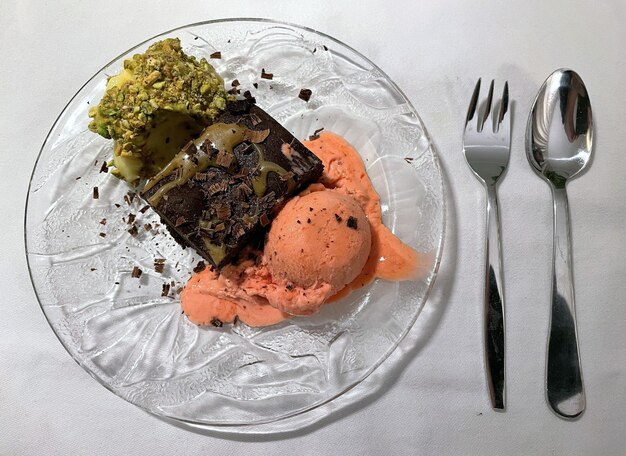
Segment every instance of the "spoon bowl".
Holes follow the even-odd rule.
[[[554,208],[554,227],[551,314],[548,341],[546,371],[546,398],[553,411],[563,418],[572,419],[580,417],[585,410],[586,404],[579,353],[574,299],[569,214],[566,186],[567,181],[580,173],[590,163],[593,141],[593,122],[591,106],[586,87],[579,75],[572,70],[560,69],[551,74],[541,88],[533,105],[527,125],[526,148],[528,161],[534,170],[549,183],[552,191]]]
[[[564,186],[566,181],[580,173],[590,163],[593,140],[593,120],[590,100],[584,82],[576,72],[566,69],[559,69],[550,75],[542,86],[535,100],[529,118],[527,132],[527,157],[534,170],[551,183],[558,187]]]

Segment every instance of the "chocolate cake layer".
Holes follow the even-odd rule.
[[[320,177],[323,170],[322,162],[272,117],[247,99],[228,103],[227,111],[196,140],[190,143],[158,174],[147,183],[142,195],[159,214],[178,242],[194,248],[213,265],[220,267],[229,262],[269,224],[274,216],[289,198]]]

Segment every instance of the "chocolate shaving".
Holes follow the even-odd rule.
[[[116,203],[114,203],[114,205],[116,208],[120,208],[122,206],[120,204]]]
[[[140,209],[139,212],[141,212],[143,214],[151,207],[148,205],[146,205]]]
[[[226,225],[223,223],[219,223],[219,224],[215,226],[214,231],[219,232],[224,231],[226,229]]]
[[[101,232],[100,231],[99,236],[104,238],[105,236],[106,238],[106,233]]]
[[[93,199],[99,199],[99,191],[97,186],[95,187],[93,187]]]
[[[128,199],[127,202],[130,205],[134,199],[137,193],[129,191],[127,194]],[[125,199],[126,201],[126,198]]]
[[[264,68],[262,68],[261,74],[261,78],[264,79],[272,80],[273,78],[273,73],[266,73]]]
[[[107,220],[108,219],[104,218],[99,222],[101,225],[105,225],[107,224]]]
[[[251,122],[253,126],[255,126],[262,122],[261,118],[257,115],[255,114],[251,114],[249,117]]]
[[[231,84],[233,86],[231,87],[236,87],[240,85],[240,81],[239,83],[238,79],[234,79]]]
[[[129,213],[128,215],[127,224],[131,224],[134,223],[135,219],[136,219],[136,215],[132,213]]]
[[[156,272],[161,273],[163,272],[165,264],[166,259],[160,259],[160,258],[154,260],[154,268]]]
[[[140,278],[140,277],[142,274],[142,270],[137,266],[136,265],[133,269],[131,274],[132,278]]]
[[[356,218],[352,216],[350,216],[347,221],[347,225],[348,227],[356,230],[357,228],[358,230],[358,222]]]
[[[204,261],[199,261],[195,267],[193,268],[193,272],[195,273],[199,273],[206,269],[206,265]]]
[[[263,213],[260,217],[260,222],[263,227],[264,227],[270,224],[270,220],[267,214],[265,213]]]
[[[309,89],[301,89],[298,96],[299,96],[299,98],[307,102],[308,102],[312,94],[312,91]]]
[[[223,322],[220,320],[214,317],[211,321],[211,325],[213,325],[215,327],[221,327],[223,326]]]
[[[180,216],[176,219],[175,223],[175,227],[178,227],[186,223],[187,221],[185,217],[181,216]]]
[[[133,237],[137,236],[138,232],[136,225],[134,225],[128,230],[127,230]]]
[[[244,236],[246,232],[244,228],[239,224],[232,228],[233,234],[236,238],[240,238]]]
[[[323,126],[322,128],[316,129],[313,134],[314,135],[309,136],[309,140],[315,140],[319,138],[319,133],[323,131],[324,130]]]
[[[214,195],[218,193],[227,189],[228,185],[228,183],[224,181],[221,181],[216,183],[209,186],[208,191],[210,195]]]
[[[220,151],[217,156],[216,161],[217,165],[221,166],[225,168],[229,168],[232,163],[233,159],[233,155],[225,151]]]
[[[339,215],[335,213],[334,216],[335,214],[336,221],[340,223],[342,221],[342,217]]]
[[[217,51],[210,54],[210,58],[213,59],[221,59],[221,52],[219,51]]]
[[[239,93],[239,90],[235,87],[234,87],[230,89],[226,92],[229,93],[231,95],[235,95]]]
[[[243,95],[248,101],[252,103],[256,103],[256,98],[252,96],[251,92],[248,90],[246,90],[243,94]]]
[[[219,219],[222,220],[228,219],[231,215],[231,211],[229,205],[224,203],[222,203],[216,207],[216,214]]]
[[[290,291],[292,291],[294,289],[294,285],[290,283],[288,283],[285,288]]]
[[[163,284],[162,289],[161,297],[162,295],[163,297],[168,296],[170,289],[170,285],[168,284]]]
[[[244,198],[248,196],[253,193],[251,192],[253,191],[246,183],[242,183],[238,188],[238,191],[240,195],[240,197]]]
[[[267,129],[261,131],[246,129],[244,136],[244,140],[249,141],[256,144],[261,143],[269,136],[271,130]]]
[[[153,227],[152,226],[150,223],[146,223],[145,225],[144,223],[144,228],[147,232],[148,231],[152,230]]]
[[[258,88],[258,83],[256,82],[254,82],[253,85],[257,90]]]
[[[255,224],[257,222],[258,218],[255,216],[250,216],[249,214],[245,213],[242,218],[243,223],[249,228]]]
[[[404,157],[405,162],[406,162],[410,164],[414,159],[413,157]]]

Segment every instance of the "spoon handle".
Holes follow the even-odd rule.
[[[487,186],[487,205],[486,209],[487,223],[486,256],[484,312],[484,341],[486,373],[492,407],[497,410],[505,410],[505,333],[503,281],[501,257],[500,220],[496,188],[493,184]]]
[[[559,415],[565,418],[575,418],[581,415],[585,409],[586,403],[581,370],[577,336],[572,267],[569,212],[567,194],[564,185],[557,187],[552,185],[554,200],[554,231],[551,320],[548,341],[546,384],[546,390],[547,400],[552,409]]]

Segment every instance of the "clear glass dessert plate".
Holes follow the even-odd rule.
[[[274,432],[303,426],[320,417],[311,411],[342,395],[374,371],[386,359],[414,324],[426,300],[438,268],[444,232],[445,210],[442,177],[435,152],[417,112],[396,85],[375,65],[359,53],[329,36],[299,26],[257,19],[239,19],[194,24],[169,31],[136,46],[106,65],[79,90],[57,119],[41,149],[30,183],[25,224],[27,258],[34,287],[44,314],[64,347],[83,368],[115,394],[155,415],[191,426],[226,432]],[[168,37],[179,37],[186,53],[209,59],[228,85],[235,78],[256,97],[258,104],[303,140],[320,128],[340,134],[357,149],[381,198],[385,225],[422,255],[424,274],[420,281],[394,283],[379,280],[309,317],[299,317],[267,328],[251,328],[240,323],[219,328],[194,326],[181,313],[177,290],[187,282],[200,258],[190,249],[182,249],[168,234],[153,211],[139,211],[146,204],[137,197],[130,199],[128,184],[100,171],[101,164],[112,156],[112,143],[87,130],[89,108],[101,99],[108,76],[118,73],[124,59],[144,50],[153,42]],[[138,235],[129,234],[128,214],[134,214]],[[167,259],[162,273],[154,269],[154,258]],[[303,87],[313,92],[308,103],[298,97]],[[275,76],[272,80],[260,78],[262,68]],[[131,275],[136,266],[144,272],[138,279]],[[162,296],[163,284],[171,284],[169,295]],[[222,58],[208,58],[218,50]],[[94,199],[93,188],[98,187],[99,198]]]

